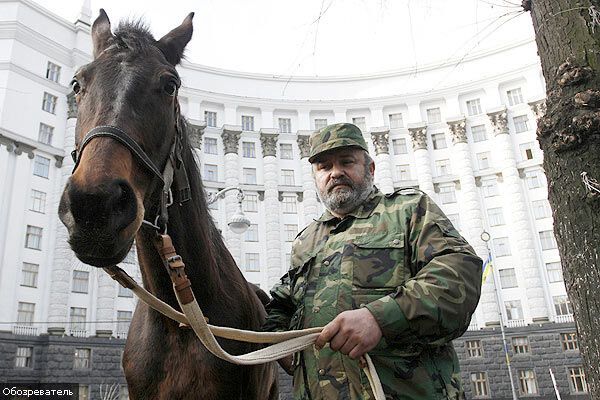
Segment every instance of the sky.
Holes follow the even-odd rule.
[[[530,14],[520,12],[520,0],[231,0],[175,0],[168,2],[153,0],[91,0],[92,20],[97,17],[99,8],[104,8],[114,28],[121,18],[144,18],[157,40],[180,23],[189,12],[194,12],[194,35],[185,52],[188,61],[217,68],[282,76],[351,76],[406,69],[417,69],[424,66],[459,61],[474,54],[533,37]],[[32,0],[71,22],[77,19],[84,0]]]

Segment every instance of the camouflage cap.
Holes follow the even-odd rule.
[[[317,155],[330,150],[342,147],[349,147],[353,146],[361,148],[368,152],[368,147],[360,129],[356,125],[349,123],[339,123],[330,125],[312,134],[309,141],[310,143],[310,155],[308,161],[313,163]]]

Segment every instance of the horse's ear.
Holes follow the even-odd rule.
[[[99,15],[92,25],[92,39],[94,50],[94,58],[98,57],[99,54],[108,47],[110,41],[113,35],[112,36],[110,21],[104,9],[100,9]]]
[[[184,20],[181,25],[171,31],[163,37],[156,44],[166,57],[167,61],[173,65],[177,65],[180,61],[183,55],[184,49],[187,44],[190,40],[192,36],[193,30],[192,20],[195,15],[192,11]]]

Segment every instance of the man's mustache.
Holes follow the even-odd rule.
[[[346,185],[350,187],[351,189],[355,189],[353,183],[349,178],[345,177],[341,177],[331,181],[327,187],[327,191],[330,192],[331,190],[337,186],[342,185]]]

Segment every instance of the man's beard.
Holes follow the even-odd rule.
[[[323,192],[318,191],[319,197],[328,210],[337,214],[344,215],[352,211],[362,204],[369,196],[373,189],[373,176],[367,167],[362,181],[354,183],[348,178],[343,176],[330,182]],[[335,187],[342,184],[348,186],[335,189]]]

